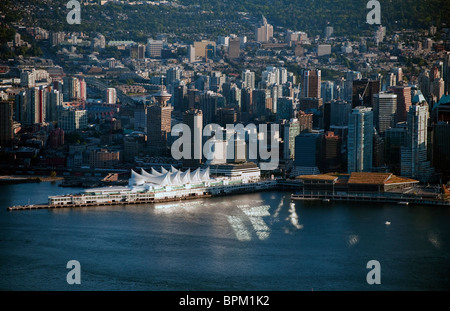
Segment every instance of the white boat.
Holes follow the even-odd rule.
[[[409,205],[409,202],[403,201],[397,203],[400,205]]]
[[[326,202],[330,202],[332,200],[328,199],[324,199],[321,201]]]
[[[390,225],[392,223],[388,221],[385,222],[386,225]]]

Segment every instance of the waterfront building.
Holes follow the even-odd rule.
[[[405,128],[396,127],[392,128],[386,130],[384,136],[385,147],[384,150],[385,151],[384,155],[385,161],[387,165],[390,169],[394,169],[398,172],[400,171],[401,157],[401,148],[406,146],[406,136],[407,132]]]
[[[349,117],[348,132],[348,142],[347,149],[348,147],[347,168],[349,173],[356,172],[370,172],[372,168],[373,150],[373,136],[374,132],[373,119],[373,113],[372,108],[364,107],[360,106],[353,109]]]
[[[305,133],[298,135],[295,139],[295,159],[294,164],[296,168],[296,175],[312,172],[314,174],[318,174],[319,172],[321,149],[321,140],[322,134],[318,133]]]

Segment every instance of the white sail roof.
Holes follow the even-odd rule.
[[[141,175],[132,170],[131,173],[131,177],[129,181],[129,187],[142,186],[144,185],[149,186],[157,186],[161,187],[168,186],[180,186],[192,183],[197,184],[210,181],[210,171],[209,167],[203,170],[199,168],[192,172],[188,169],[187,171],[183,172],[174,168],[172,165],[170,171],[168,171],[161,166],[161,173],[152,168],[150,173],[141,168]]]

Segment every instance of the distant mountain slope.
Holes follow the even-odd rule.
[[[30,26],[35,25],[51,30],[111,32],[122,38],[144,38],[161,32],[174,33],[179,36],[206,33],[213,35],[245,32],[249,33],[253,31],[253,23],[264,14],[272,25],[293,30],[305,31],[312,35],[322,34],[327,25],[333,26],[337,35],[360,35],[372,32],[375,26],[366,24],[366,16],[370,10],[366,8],[367,0],[215,0],[178,0],[174,2],[185,7],[142,5],[133,5],[112,3],[102,6],[96,5],[82,6],[82,25],[68,25],[65,18],[69,10],[66,7],[68,0],[1,0],[0,10],[5,17],[0,19],[5,24],[20,21]],[[386,26],[388,30],[421,29],[434,25],[441,28],[450,26],[450,0],[380,0],[382,25]],[[245,17],[241,12],[248,13]]]

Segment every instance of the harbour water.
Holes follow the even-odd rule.
[[[450,290],[450,209],[446,207],[428,206],[407,206],[392,204],[358,204],[291,201],[289,192],[265,192],[150,205],[110,206],[69,209],[6,212],[8,206],[47,202],[47,196],[77,192],[81,189],[58,187],[58,182],[37,184],[27,184],[0,186],[0,290],[125,290],[163,291],[180,290],[292,291],[415,290]],[[66,263],[71,260],[78,260],[81,266],[81,285],[68,285]],[[378,260],[381,266],[381,285],[369,285],[365,279],[370,270],[366,266],[369,260]]]

